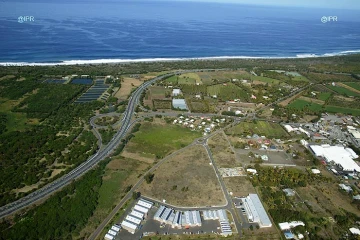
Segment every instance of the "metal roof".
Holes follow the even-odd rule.
[[[272,226],[272,224],[261,202],[257,194],[249,194],[249,196],[245,199],[247,200],[246,202],[251,212],[254,217],[254,221],[258,220],[261,226],[267,227],[268,226]]]

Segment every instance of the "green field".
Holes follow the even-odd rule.
[[[260,76],[252,76],[252,80],[262,81],[262,82],[274,84],[279,84],[280,82],[279,80],[266,77]]]
[[[233,135],[244,135],[244,134],[248,135],[257,134],[260,136],[265,136],[268,138],[280,138],[284,137],[288,135],[284,129],[279,124],[262,121],[256,121],[255,123],[253,122],[242,122],[239,124],[227,130],[226,129],[226,134]]]
[[[333,106],[326,106],[325,109],[327,112],[336,113],[350,114],[356,116],[360,116],[360,109],[349,108],[345,108]]]
[[[171,83],[175,85],[178,84],[185,84],[194,85],[197,83],[202,84],[201,78],[200,78],[198,74],[194,73],[185,73],[187,74],[175,75],[167,79],[166,81]]]
[[[360,94],[354,92],[346,88],[337,86],[326,86],[330,89],[337,92],[337,93],[347,96],[360,96]]]
[[[343,83],[346,84],[348,86],[360,91],[360,83],[350,82],[348,83]]]
[[[171,78],[166,79],[166,81],[171,83],[175,85],[178,83],[178,79],[177,81],[178,77],[179,76],[174,75],[174,76],[169,77]]]
[[[188,129],[179,126],[173,125],[167,125],[151,123],[145,122],[147,123],[142,124],[139,131],[135,135],[135,137],[131,140],[131,144],[127,147],[127,151],[134,152],[149,153],[159,157],[164,157],[170,152],[184,147],[191,143],[195,138],[201,137],[201,133],[197,132],[193,132]]]
[[[224,101],[232,100],[236,99],[240,99],[244,101],[248,100],[248,96],[249,96],[244,90],[234,84],[230,83],[225,84],[227,85],[220,84],[209,86],[207,88],[207,92],[210,96],[215,95],[217,95],[218,99]]]
[[[301,110],[302,110],[307,107],[308,109],[312,111],[317,112],[322,110],[322,106],[319,104],[307,102],[307,101],[299,99],[297,99],[291,103],[286,107]]]
[[[320,92],[322,93],[318,94],[318,99],[324,101],[326,101],[331,95],[331,93],[329,92]]]

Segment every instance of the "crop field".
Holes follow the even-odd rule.
[[[291,103],[286,107],[291,108],[302,110],[306,108],[307,108],[312,111],[317,112],[322,110],[322,106],[320,104],[314,103],[309,102],[301,99],[297,99]]]
[[[221,84],[209,86],[207,88],[207,93],[212,96],[213,95],[217,95],[218,99],[222,101],[227,101],[236,99],[240,99],[243,101],[247,101],[249,96],[248,95],[244,90],[234,84],[230,83],[225,84],[227,85]]]
[[[330,89],[337,92],[337,93],[347,96],[360,96],[360,94],[352,91],[344,87],[336,86],[326,86]]]
[[[280,82],[279,80],[271,78],[260,76],[252,76],[252,80],[255,80],[267,83],[274,84],[279,84]]]
[[[360,109],[348,108],[344,108],[342,107],[332,106],[329,105],[325,107],[325,111],[333,113],[337,113],[350,114],[356,116],[360,116]]]
[[[170,100],[164,100],[158,99],[154,99],[153,102],[154,107],[157,109],[171,109],[172,103],[172,101]]]
[[[280,138],[288,136],[287,132],[283,129],[281,125],[274,123],[263,121],[256,121],[255,123],[253,122],[242,122],[239,124],[233,127],[226,130],[226,134],[231,135],[250,135],[257,134],[260,136],[265,136],[268,138]]]
[[[152,123],[146,122],[142,124],[139,131],[135,133],[135,137],[131,139],[130,143],[126,146],[125,150],[131,153],[136,153],[140,155],[152,156],[159,159],[164,157],[174,151],[184,147],[191,143],[195,139],[202,136],[199,132],[194,132],[186,128],[180,126],[172,125],[167,125],[161,121],[161,123]]]
[[[347,83],[343,83],[345,84],[352,88],[356,89],[356,90],[360,91],[360,83],[354,82],[349,82]]]
[[[170,91],[162,86],[153,86],[149,88],[150,93],[151,95],[151,99],[164,99],[166,97],[166,93],[170,94]]]
[[[321,101],[326,101],[331,95],[331,93],[329,92],[322,92],[318,94],[318,99],[323,100]]]
[[[228,82],[232,80],[233,79],[245,79],[249,80],[251,76],[250,73],[249,73],[245,71],[219,71],[217,72],[199,72],[198,74],[201,79],[203,83],[203,84],[208,85],[214,84],[216,82],[213,80],[217,80],[219,82]]]
[[[167,79],[166,81],[171,83],[175,85],[178,84],[184,84],[195,85],[196,83],[201,84],[203,84],[202,83],[201,79],[197,73],[184,73],[186,74],[176,75],[175,75]]]
[[[208,140],[208,144],[212,153],[215,162],[217,167],[220,168],[228,168],[239,167],[240,165],[236,160],[235,154],[232,150],[230,144],[227,140],[225,134],[221,132],[215,135]]]
[[[167,203],[178,206],[184,206],[193,207],[197,206],[220,205],[225,204],[225,199],[213,167],[209,164],[210,160],[204,147],[200,145],[195,145],[181,151],[167,159],[154,173],[154,180],[149,185],[145,182],[142,184],[139,190],[143,195],[158,199],[161,202],[164,198]]]
[[[191,112],[206,113],[210,112],[214,112],[213,106],[207,101],[206,100],[188,99],[187,102],[191,111]]]

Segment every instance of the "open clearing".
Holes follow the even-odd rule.
[[[214,205],[221,205],[225,204],[224,196],[214,170],[210,164],[210,160],[204,147],[196,145],[188,148],[180,152],[173,156],[161,165],[154,173],[155,175],[153,180],[149,185],[145,182],[142,184],[139,190],[141,194],[162,201],[164,198],[168,204],[179,206],[190,207]]]
[[[143,83],[143,81],[139,79],[127,77],[124,77],[123,81],[121,83],[121,88],[116,92],[115,97],[119,99],[127,99],[127,98],[133,89],[139,86]]]
[[[141,125],[140,129],[131,140],[129,144],[125,148],[126,151],[132,153],[136,153],[143,157],[147,157],[152,156],[152,159],[159,159],[163,158],[167,155],[174,151],[184,147],[188,145],[193,142],[195,138],[201,137],[201,133],[192,131],[187,128],[175,125],[169,125],[162,121],[163,120],[156,119],[156,122],[150,123],[146,122]]]
[[[233,127],[226,130],[226,134],[231,135],[250,135],[257,134],[260,136],[265,136],[268,138],[280,138],[288,136],[288,135],[284,129],[283,129],[280,124],[263,121],[257,121],[253,122],[242,122],[239,124]]]
[[[351,91],[356,93],[360,94],[360,84],[358,83],[345,83],[347,84],[341,83],[336,83],[340,86],[346,88]]]
[[[225,184],[228,191],[233,193],[233,196],[240,197],[246,196],[250,193],[256,193],[255,189],[252,184],[247,178],[248,177],[239,176],[241,177],[237,177],[223,178],[223,180]]]
[[[232,150],[230,145],[226,138],[225,134],[222,132],[220,133],[215,135],[208,140],[208,144],[212,153],[215,162],[217,167],[220,168],[227,168],[240,167],[241,165],[236,161],[235,154]]]

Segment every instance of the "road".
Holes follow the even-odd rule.
[[[139,103],[141,93],[147,88],[155,82],[174,75],[193,72],[210,71],[214,71],[215,69],[194,69],[196,70],[185,70],[177,71],[158,76],[144,83],[133,92],[130,98],[125,112],[123,113],[122,124],[118,132],[114,136],[112,140],[104,147],[99,149],[97,153],[68,173],[45,186],[35,191],[20,199],[1,207],[0,208],[0,219],[12,214],[20,210],[29,206],[59,190],[84,174],[112,153],[119,144],[121,140],[127,133],[131,126],[131,120],[135,112],[135,108]],[[228,69],[216,69],[218,71],[230,70]],[[97,133],[98,138],[101,135]]]

